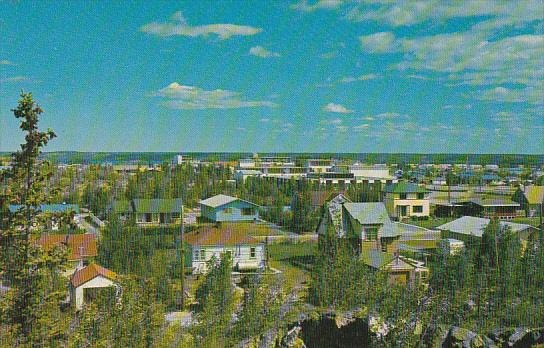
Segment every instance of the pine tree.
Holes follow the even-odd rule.
[[[21,150],[12,154],[13,166],[4,179],[9,183],[8,199],[10,203],[20,204],[20,208],[9,217],[8,229],[0,231],[0,273],[10,289],[7,295],[2,300],[2,319],[10,325],[13,333],[21,344],[40,344],[51,345],[63,335],[63,323],[59,309],[60,301],[65,293],[52,285],[59,283],[58,278],[66,263],[66,251],[58,248],[45,252],[35,243],[43,228],[43,214],[40,214],[39,205],[49,200],[46,185],[51,173],[43,169],[45,165],[38,158],[42,148],[56,135],[53,131],[41,132],[38,129],[39,118],[43,111],[34,101],[31,93],[21,93],[21,98],[16,109],[12,110],[16,118],[21,120],[20,129],[25,132],[25,143],[21,145]]]

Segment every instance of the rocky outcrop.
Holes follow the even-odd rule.
[[[522,328],[500,329],[493,330],[488,336],[496,343],[498,347],[511,347],[515,348],[528,347],[534,346],[538,344],[544,344],[544,327],[539,328]]]
[[[489,338],[485,336],[476,333],[467,329],[462,328],[458,327],[452,327],[449,331],[445,341],[442,347],[463,348],[486,348],[495,347],[494,342]]]
[[[544,328],[535,328],[531,329],[525,328],[519,328],[497,329],[490,332],[486,335],[479,334],[464,328],[455,327],[438,326],[434,334],[434,340],[428,345],[433,348],[489,348],[493,347],[502,348],[520,348],[531,347],[540,344],[544,344]]]

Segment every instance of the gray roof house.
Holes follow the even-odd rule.
[[[437,227],[436,228],[441,231],[443,238],[453,238],[466,241],[476,238],[481,238],[486,228],[490,222],[490,219],[470,216],[464,216],[462,217]],[[500,221],[500,226],[504,228],[508,227],[513,232],[517,234],[522,240],[527,240],[532,233],[538,229],[530,225],[515,223],[504,221]]]
[[[357,203],[345,202],[342,207],[342,224],[347,238],[357,241],[357,245],[360,246],[362,251],[370,249],[377,249],[386,252],[392,252],[396,251],[396,242],[399,238],[401,234],[397,225],[392,222],[383,203],[379,202],[363,203]]]

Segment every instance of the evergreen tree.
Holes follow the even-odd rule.
[[[0,273],[10,289],[6,296],[2,298],[1,309],[2,321],[8,324],[19,343],[25,345],[53,345],[63,336],[64,325],[59,308],[65,289],[56,288],[60,272],[64,270],[66,262],[66,251],[58,248],[45,252],[35,243],[43,229],[43,219],[39,210],[40,204],[48,201],[48,193],[45,188],[51,173],[44,169],[44,164],[38,158],[42,149],[56,134],[51,130],[42,133],[38,128],[39,118],[43,111],[34,101],[31,93],[21,93],[21,98],[16,109],[12,110],[16,118],[21,120],[20,127],[25,133],[25,143],[21,145],[21,149],[12,155],[13,166],[6,174],[9,186],[8,201],[22,205],[19,209],[10,216],[8,228],[0,231]]]

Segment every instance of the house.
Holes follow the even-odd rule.
[[[441,231],[442,238],[452,238],[465,242],[474,242],[482,238],[484,232],[490,221],[490,219],[470,216],[464,216],[457,219],[437,227],[435,228]],[[508,227],[511,231],[517,235],[523,240],[528,240],[531,234],[538,230],[531,225],[515,223],[504,221],[500,221],[500,225],[503,229]]]
[[[233,261],[233,270],[237,271],[258,270],[263,270],[266,265],[265,245],[252,236],[252,230],[257,228],[261,229],[270,227],[261,224],[245,223],[223,223],[219,222],[215,224],[200,227],[190,233],[186,234],[184,238],[185,245],[185,261],[187,266],[190,266],[194,274],[204,273],[207,269],[207,262],[213,257],[219,259],[222,254],[230,254]],[[269,235],[276,234],[271,228]]]
[[[465,242],[456,239],[450,238],[446,238],[441,240],[440,245],[441,249],[446,253],[450,255],[456,255],[460,253],[461,253],[465,246]]]
[[[365,165],[357,162],[352,165],[348,167],[348,172],[354,175],[355,179],[359,182],[368,183],[373,184],[371,183],[379,182],[383,184],[389,184],[396,183],[398,180],[396,176],[391,176],[389,173],[389,169],[386,165],[382,164],[370,165]]]
[[[408,217],[428,217],[430,214],[430,208],[429,191],[426,189],[416,184],[404,182],[396,183],[397,184],[387,185],[383,190],[383,200],[390,216],[398,220]]]
[[[442,186],[447,185],[447,181],[445,177],[437,177],[433,179],[432,180],[432,185]]]
[[[401,256],[397,253],[393,254],[394,253],[383,252],[379,250],[372,249],[366,251],[361,255],[363,263],[372,269],[379,270],[386,272],[388,275],[389,284],[413,286],[425,282],[428,278],[429,270],[422,262],[414,260]]]
[[[98,255],[97,250],[96,235],[87,233],[85,234],[42,234],[36,241],[37,245],[41,246],[42,250],[46,252],[51,251],[55,246],[68,248],[68,253],[67,257],[69,265],[65,275],[71,274],[75,269],[79,263],[87,264],[93,260]]]
[[[519,203],[522,210],[524,210],[527,217],[534,217],[539,216],[539,211],[542,211],[542,206],[544,202],[544,186],[536,186],[532,185],[518,188],[512,196],[512,200]]]
[[[495,217],[504,220],[509,220],[524,214],[520,207],[520,204],[509,199],[493,198],[483,198],[473,198],[468,205],[469,209],[469,215],[487,218],[491,218]]]
[[[254,221],[259,219],[259,206],[255,204],[239,198],[221,194],[205,199],[199,202],[201,210],[201,217],[206,220],[214,222],[221,222]]]
[[[136,222],[137,225],[151,225],[174,224],[180,224],[181,222],[182,211],[183,207],[181,198],[175,198],[173,199],[136,199],[132,200],[132,207]]]
[[[245,182],[248,177],[260,177],[264,173],[260,172],[262,171],[245,169],[235,170],[234,177],[236,181],[237,182],[241,182],[241,183]]]
[[[37,211],[41,214],[51,217],[46,220],[46,229],[56,231],[63,227],[71,227],[75,225],[79,218],[80,210],[79,205],[75,204],[67,204],[64,203],[60,204],[42,204],[37,207]],[[9,208],[10,213],[13,214],[20,210],[24,206],[20,205],[10,205]]]
[[[340,237],[344,237],[345,233],[342,222],[342,208],[343,204],[352,201],[344,194],[340,193],[324,205],[323,215],[318,225],[317,231],[318,235],[324,235],[327,233],[328,227],[332,225],[337,236]]]
[[[152,226],[168,224],[180,224],[182,215],[183,206],[181,198],[175,198],[171,199],[144,199],[122,200],[112,202],[109,208],[110,213],[115,215],[121,220],[125,221],[133,217],[137,225],[142,226]]]
[[[396,242],[401,235],[397,225],[391,221],[384,204],[380,202],[364,203],[356,203],[346,202],[342,204],[342,227],[346,237],[351,240],[353,246],[360,251],[371,249],[381,250],[382,251],[393,252],[397,250]]]
[[[97,289],[111,288],[115,289],[117,286],[115,282],[117,277],[117,275],[112,271],[93,263],[85,267],[77,269],[70,278],[70,300],[72,304],[77,310],[81,310],[86,300],[93,298]]]

